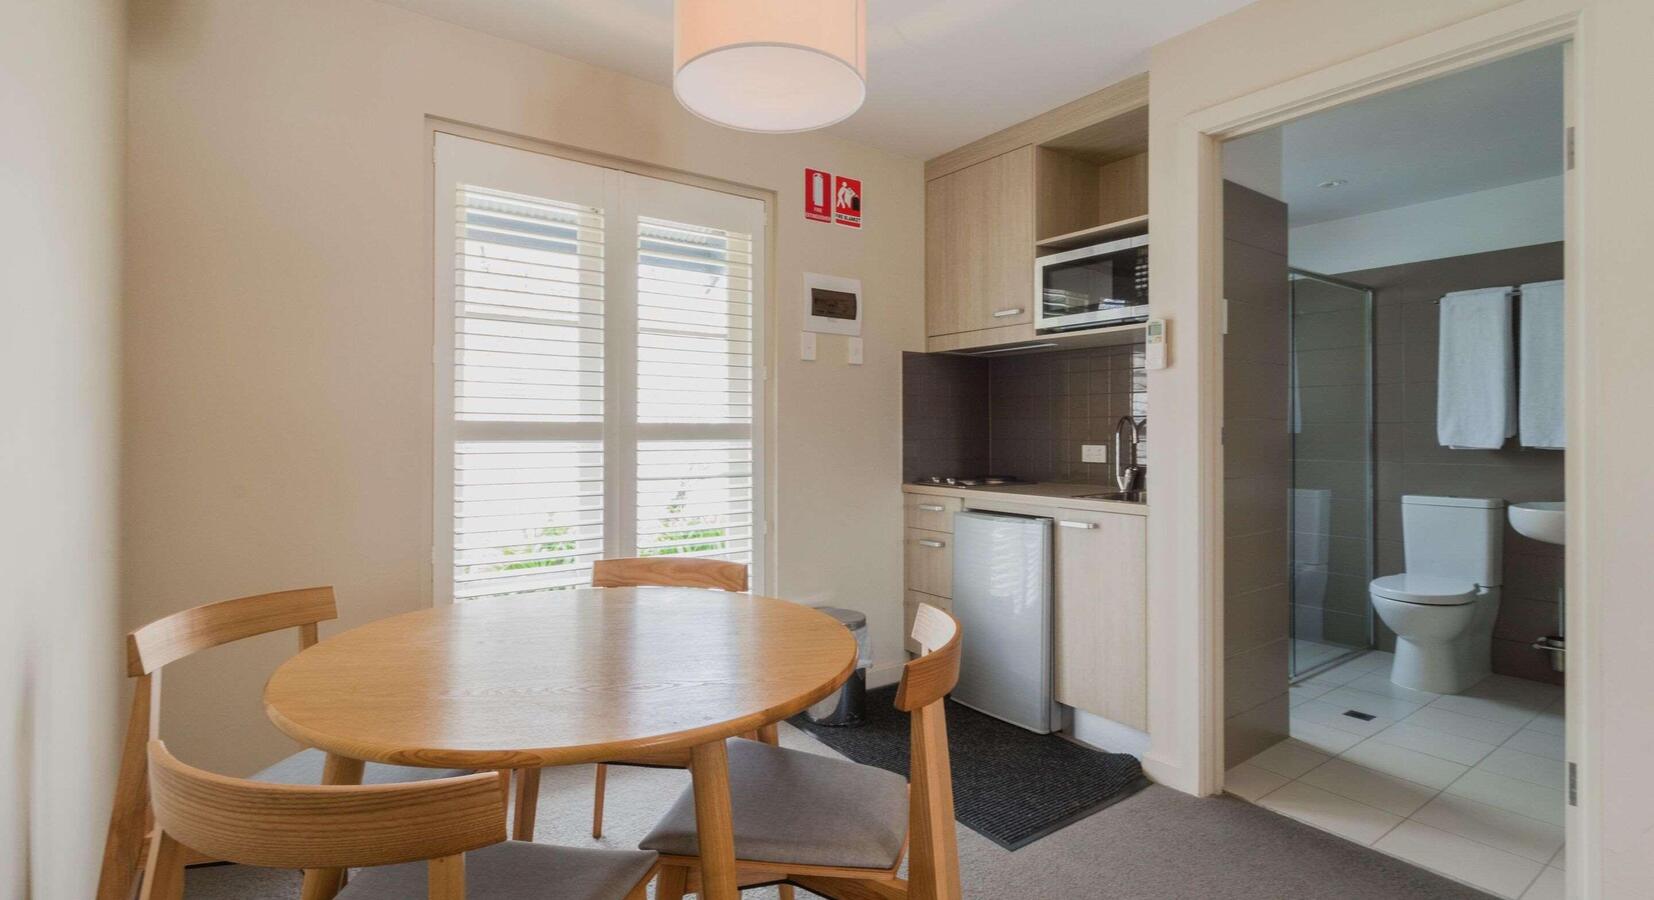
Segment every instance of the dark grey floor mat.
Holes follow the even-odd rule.
[[[1137,759],[1128,755],[1095,751],[1054,735],[1038,735],[947,700],[946,707],[956,820],[1007,849],[1016,850],[1072,824],[1132,794],[1147,785]],[[909,715],[893,708],[895,686],[868,691],[865,720],[859,726],[829,727],[814,725],[800,715],[790,722],[854,761],[909,775]]]

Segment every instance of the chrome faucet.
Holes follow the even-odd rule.
[[[1137,451],[1140,435],[1139,425],[1134,417],[1127,415],[1121,417],[1117,422],[1114,436],[1113,463],[1114,478],[1119,492],[1129,492],[1134,490],[1140,473]],[[1128,441],[1131,459],[1129,464],[1124,460]]]

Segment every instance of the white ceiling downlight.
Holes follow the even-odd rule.
[[[860,108],[866,96],[866,0],[675,0],[673,92],[688,111],[717,124],[746,131],[778,133],[805,131],[824,127],[846,119]]]

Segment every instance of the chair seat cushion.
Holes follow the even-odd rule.
[[[267,783],[302,785],[321,785],[326,753],[312,747],[285,758],[253,775],[250,780]],[[470,774],[460,770],[401,766],[366,763],[362,783],[372,785],[424,781]]]
[[[658,856],[653,852],[588,849],[509,841],[466,853],[465,858],[466,900],[622,900],[651,872]],[[422,861],[353,871],[348,884],[336,896],[338,900],[415,900],[428,896],[428,863]]]
[[[840,759],[743,740],[728,742],[735,852],[740,860],[853,868],[888,869],[898,861],[907,831],[908,785],[901,775]],[[639,846],[668,855],[694,856],[699,854],[692,788],[687,790]]]

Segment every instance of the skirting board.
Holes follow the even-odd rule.
[[[1082,743],[1111,752],[1128,754],[1141,760],[1150,748],[1150,739],[1148,734],[1109,719],[1073,708],[1071,712],[1071,736]]]

